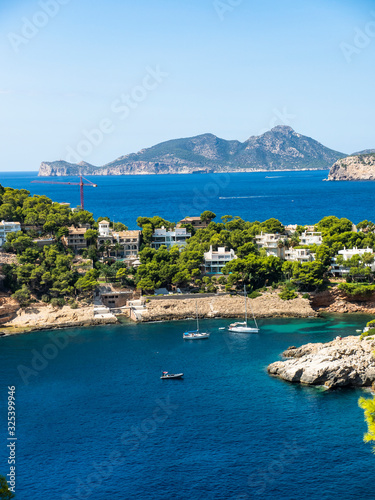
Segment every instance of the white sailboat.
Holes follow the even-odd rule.
[[[200,332],[199,329],[199,320],[198,315],[197,300],[196,302],[196,312],[197,330],[193,331],[188,331],[183,333],[183,339],[186,340],[194,340],[205,339],[209,338],[210,334],[205,332]]]
[[[250,306],[254,321],[255,327],[248,326],[247,311],[247,299],[246,288],[244,285],[244,289],[245,311],[245,321],[243,322],[238,322],[234,323],[229,326],[229,331],[233,332],[242,333],[258,333],[259,329],[250,303]]]

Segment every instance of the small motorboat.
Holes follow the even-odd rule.
[[[223,327],[219,327],[219,330],[224,330],[227,328]]]
[[[163,373],[162,371],[162,376],[159,378],[164,379],[182,379],[184,374],[182,373],[175,374],[171,374],[168,372],[164,371]]]

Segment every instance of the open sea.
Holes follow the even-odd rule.
[[[229,324],[228,320],[204,320],[201,326],[211,332],[210,340],[187,342],[182,340],[182,332],[191,325],[187,322],[136,324],[47,332],[0,338],[0,474],[8,474],[7,386],[16,386],[16,500],[76,500],[80,499],[133,500],[332,500],[373,499],[375,457],[362,439],[366,428],[362,411],[357,404],[363,390],[340,390],[332,392],[289,384],[268,376],[266,369],[288,346],[333,339],[337,335],[350,335],[367,323],[369,316],[331,316],[318,319],[278,319],[260,320],[260,335],[231,334],[218,328]],[[315,223],[327,214],[347,217],[356,223],[364,219],[375,220],[372,182],[321,182],[327,171],[237,174],[103,177],[93,177],[99,188],[85,188],[86,208],[97,216],[106,215],[135,229],[137,217],[159,215],[173,221],[211,209],[219,215],[238,215],[247,220],[262,220],[275,216],[284,223]],[[37,173],[1,173],[1,185],[27,189],[76,206],[79,202],[78,186],[31,184]],[[160,381],[161,370],[185,373],[184,381]],[[52,178],[63,182],[67,178]]]
[[[278,218],[283,224],[314,224],[327,215],[346,217],[356,223],[366,219],[375,221],[374,183],[362,181],[354,182],[323,182],[329,171],[304,171],[300,172],[274,172],[180,175],[100,176],[87,177],[93,182],[98,184],[98,188],[85,187],[85,208],[93,213],[97,217],[105,215],[116,221],[122,221],[131,229],[137,229],[136,221],[137,217],[158,215],[170,221],[177,221],[186,216],[200,215],[204,210],[212,210],[220,217],[228,214],[252,221],[262,221],[272,217]],[[16,173],[0,173],[0,183],[4,186],[29,189],[32,193],[44,194],[59,202],[70,202],[73,208],[80,203],[79,187],[55,184],[31,184],[32,179],[38,181],[37,172],[18,172]],[[49,180],[56,182],[77,181],[77,177],[58,177],[46,178],[42,177],[38,180]]]
[[[261,332],[257,335],[232,334],[218,328],[229,324],[229,320],[203,320],[201,326],[211,332],[211,339],[191,342],[182,340],[182,332],[192,324],[188,321],[170,323],[136,324],[39,333],[0,338],[0,474],[7,474],[6,408],[7,386],[16,386],[17,437],[16,452],[16,500],[75,500],[79,499],[138,500],[275,500],[370,500],[374,498],[373,476],[375,457],[362,439],[366,428],[362,411],[356,403],[364,391],[349,389],[330,392],[318,388],[293,385],[271,377],[266,372],[267,365],[279,359],[281,352],[291,345],[330,340],[337,335],[351,335],[368,320],[368,316],[331,316],[318,319],[272,319],[260,321]],[[185,373],[184,380],[160,380],[161,370]],[[53,347],[53,337],[59,346]]]

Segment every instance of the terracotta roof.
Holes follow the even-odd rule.
[[[85,234],[87,232],[87,228],[80,228],[70,227],[69,230],[69,235],[78,234]]]
[[[139,230],[130,230],[126,231],[122,231],[113,233],[121,237],[138,237],[141,231]]]

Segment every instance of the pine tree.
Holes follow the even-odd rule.
[[[363,398],[363,397],[359,399],[359,406],[364,410],[365,418],[366,422],[368,426],[368,432],[365,434],[364,439],[365,442],[375,442],[375,398],[371,399]],[[374,454],[375,452],[375,445],[374,447]]]
[[[9,489],[8,484],[5,477],[4,476],[0,476],[0,500],[10,500],[16,497],[15,496]]]

